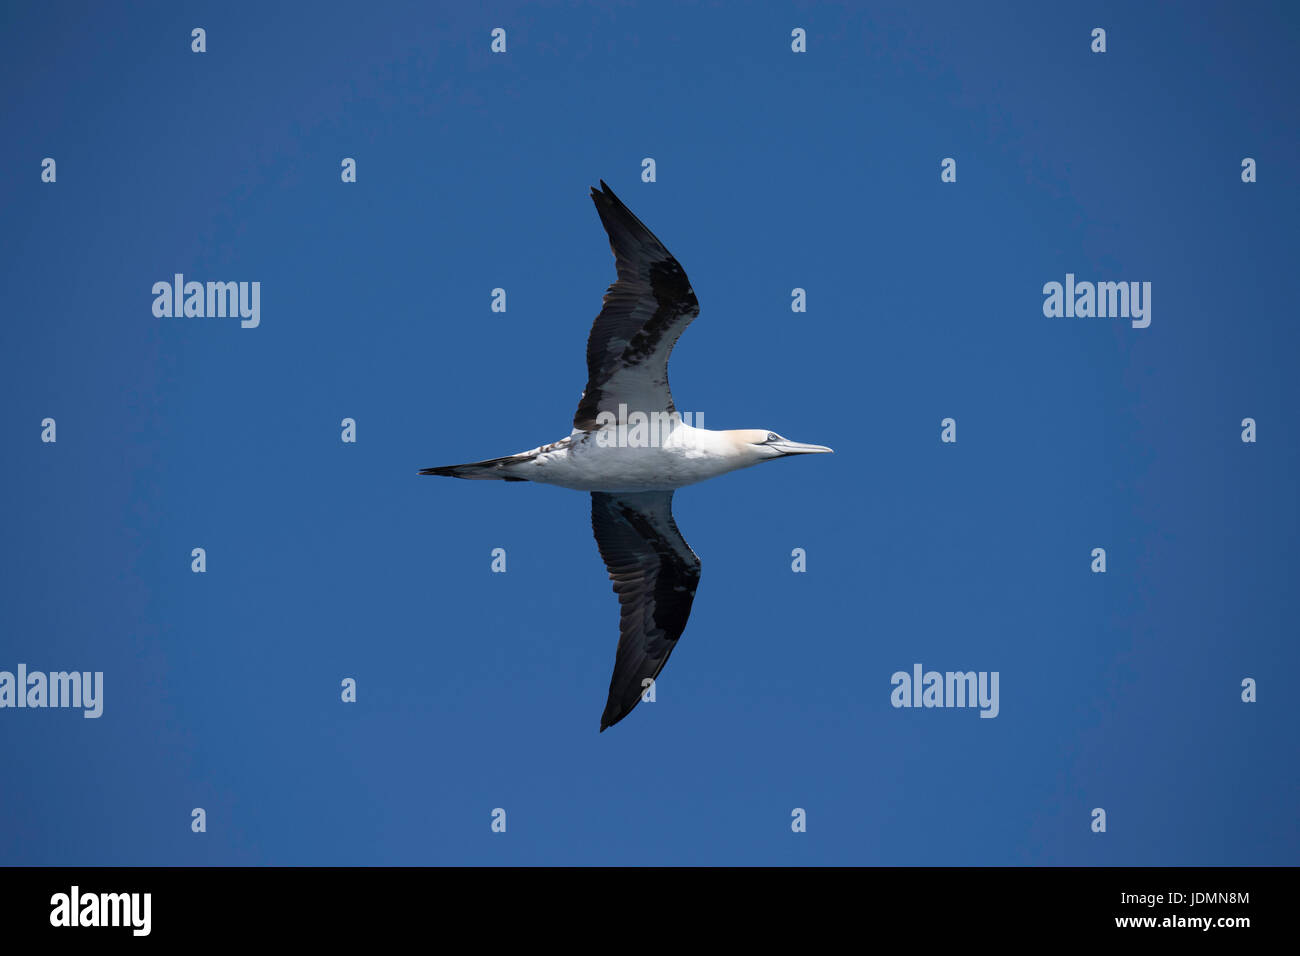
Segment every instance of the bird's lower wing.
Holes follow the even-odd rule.
[[[601,719],[601,731],[623,719],[639,702],[647,681],[658,677],[687,623],[700,577],[701,563],[679,532],[671,514],[672,491],[611,494],[592,492],[592,524],[596,541],[621,605],[620,636],[607,704]]]

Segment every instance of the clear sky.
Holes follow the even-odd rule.
[[[0,43],[0,261],[3,476],[0,670],[103,672],[103,712],[0,708],[0,862],[54,864],[1297,864],[1297,409],[1297,16],[1291,3],[1180,4],[324,4],[223,4],[5,4]],[[709,428],[765,428],[837,451],[742,471],[677,493],[676,520],[704,564],[693,614],[655,694],[612,730],[597,734],[616,645],[618,608],[591,536],[588,495],[548,487],[418,477],[417,469],[511,453],[565,436],[585,378],[584,340],[615,266],[587,190],[603,177],[681,260],[703,308],[672,357],[674,397]],[[999,710],[891,707],[892,674],[922,669],[999,673]],[[231,318],[155,317],[153,284],[185,279],[261,283],[258,327]],[[1151,282],[1150,321],[1044,316],[1044,284],[1083,281]]]

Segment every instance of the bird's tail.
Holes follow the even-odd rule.
[[[504,470],[509,466],[529,459],[532,455],[512,455],[478,462],[427,468],[420,470],[419,475],[432,475],[474,480],[526,481],[529,479],[509,474]]]

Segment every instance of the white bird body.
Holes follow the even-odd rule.
[[[604,183],[591,195],[609,238],[618,274],[590,331],[587,348],[588,380],[569,435],[553,443],[502,458],[422,469],[421,474],[476,480],[532,481],[591,493],[592,531],[620,603],[620,637],[601,732],[624,718],[659,675],[687,623],[700,576],[700,562],[675,525],[671,510],[673,490],[771,459],[795,455],[830,452],[831,448],[791,441],[765,430],[716,431],[689,426],[675,409],[667,380],[668,357],[682,332],[699,313],[699,304],[683,269],[662,244]]]
[[[674,414],[657,431],[636,425],[621,425],[590,431],[575,430],[566,439],[512,456],[515,462],[502,465],[501,471],[512,477],[583,491],[621,492],[668,491],[694,484],[762,461],[771,456],[759,451],[753,440],[763,442],[766,431],[718,431],[692,427]]]

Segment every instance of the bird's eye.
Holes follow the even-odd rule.
[[[768,442],[772,442],[781,441],[780,436],[775,433],[770,432],[767,434],[766,441]]]

